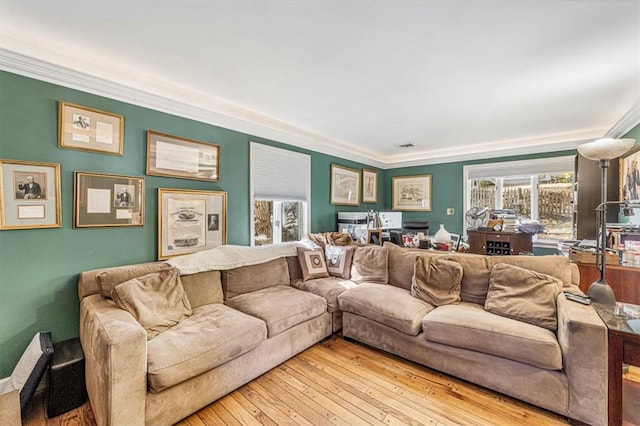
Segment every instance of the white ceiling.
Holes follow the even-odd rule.
[[[81,86],[87,75],[99,80],[119,98],[261,136],[326,152],[384,167],[419,164],[572,148],[588,139],[602,136],[636,105],[640,92],[640,1],[630,1],[196,1],[0,1],[0,67],[12,71],[10,58],[29,58],[31,68],[54,66],[57,73],[48,71],[63,84]],[[415,147],[403,150],[399,145],[411,142]]]

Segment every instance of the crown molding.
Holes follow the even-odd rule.
[[[640,123],[640,100],[638,100],[621,118],[618,122],[616,122],[612,128],[608,130],[604,137],[618,138],[623,136]]]

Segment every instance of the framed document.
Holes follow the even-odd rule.
[[[226,221],[227,193],[219,191],[186,190],[158,188],[158,259],[162,260],[175,256],[192,253],[217,247],[226,243]]]
[[[620,201],[629,200],[635,200],[640,199],[640,144],[636,144],[633,148],[624,155],[620,157],[620,164],[619,168],[620,172]]]
[[[147,131],[147,159],[146,174],[152,175],[201,180],[216,182],[219,180],[219,173],[220,147],[216,145],[151,131]]]
[[[358,170],[333,164],[331,164],[330,202],[330,204],[336,205],[359,206],[360,184],[360,171]]]
[[[67,102],[59,101],[59,130],[58,147],[63,148],[76,149],[114,155],[123,155],[124,131],[124,116],[91,108],[72,104]]]
[[[392,210],[417,211],[431,211],[432,175],[420,175],[418,176],[397,176],[392,178]]]
[[[0,159],[0,230],[43,228],[50,228],[61,227],[60,190],[60,165],[56,163],[46,163]]]
[[[377,203],[377,171],[365,169],[363,169],[362,172],[363,189],[362,192],[362,203]]]
[[[75,171],[74,176],[74,190],[75,194],[74,217],[74,228],[94,227],[144,226],[144,178],[131,176],[123,176]]]

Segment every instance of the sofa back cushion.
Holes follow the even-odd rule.
[[[450,304],[456,304],[460,302],[461,281],[463,274],[463,267],[457,262],[443,259],[433,256],[418,256],[415,261],[415,272],[411,288],[411,295],[421,299],[434,306],[440,306]]]
[[[408,290],[411,289],[416,259],[419,255],[427,255],[426,250],[404,248],[390,242],[385,242],[383,246],[388,249],[388,283],[394,286]]]
[[[299,261],[297,254],[296,256],[287,256],[286,259],[289,272],[290,280],[291,283],[303,281],[303,276],[301,267]]]
[[[214,270],[188,275],[182,275],[181,280],[184,290],[191,305],[192,309],[208,304],[215,303],[223,303],[223,293],[220,275],[220,271]]]
[[[351,269],[351,280],[357,283],[367,282],[388,284],[388,248],[375,245],[367,245],[365,246],[357,246],[354,253]]]
[[[488,266],[490,271],[496,264],[502,263],[526,269],[551,276],[557,278],[562,282],[563,286],[567,287],[572,284],[572,275],[569,258],[564,256],[552,255],[545,256],[492,256],[488,257]]]
[[[290,279],[287,261],[284,257],[260,264],[241,267],[221,272],[221,276],[225,300],[243,294],[259,290],[276,285],[290,285]]]
[[[490,269],[487,262],[487,256],[471,254],[452,254],[444,257],[445,260],[452,260],[457,262],[463,267],[463,273],[461,285],[461,301],[470,302],[484,305],[489,285]]]
[[[163,263],[155,263],[137,264],[108,269],[97,274],[96,277],[96,281],[104,298],[111,298],[111,293],[116,286],[126,281],[152,273],[170,269],[172,267],[166,263],[162,262]]]

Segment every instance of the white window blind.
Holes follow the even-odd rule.
[[[492,178],[515,176],[524,176],[573,171],[575,167],[575,156],[564,156],[558,157],[530,160],[502,162],[465,166],[467,174],[467,179]]]
[[[251,142],[250,147],[253,190],[253,196],[255,200],[269,200],[300,201],[305,202],[309,201],[310,187],[310,168],[311,160],[309,155],[299,153],[262,144]]]

